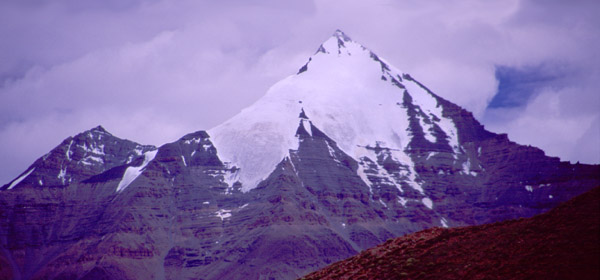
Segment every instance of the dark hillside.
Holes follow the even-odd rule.
[[[364,251],[356,256],[329,266],[306,276],[302,279],[600,279],[600,188],[596,188],[563,204],[548,212],[531,218],[514,220],[485,225],[449,229],[433,228],[388,241],[374,248]]]

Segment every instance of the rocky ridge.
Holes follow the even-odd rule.
[[[37,160],[24,172],[12,181],[0,188],[6,190],[11,189],[17,186],[59,187],[82,181],[94,175],[100,174],[114,167],[132,164],[137,159],[147,152],[157,150],[155,146],[137,144],[131,141],[118,138],[109,133],[101,125],[97,127],[68,138],[48,153]]]

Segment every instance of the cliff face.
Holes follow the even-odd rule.
[[[67,139],[48,154],[39,159],[17,178],[0,188],[0,279],[235,279],[294,278],[355,254],[391,238],[433,227],[451,227],[480,224],[536,215],[600,184],[600,167],[596,165],[573,165],[544,155],[543,151],[511,142],[506,135],[499,135],[486,131],[469,112],[433,93],[414,79],[338,31],[320,47],[298,74],[287,78],[273,86],[265,96],[230,120],[211,130],[191,133],[174,142],[156,148],[117,138],[99,127]]]

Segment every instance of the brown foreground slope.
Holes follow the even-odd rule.
[[[600,187],[592,190],[569,201],[548,212],[531,218],[514,220],[485,225],[450,229],[434,228],[391,240],[351,258],[333,264],[321,270],[307,275],[302,279],[600,279]]]

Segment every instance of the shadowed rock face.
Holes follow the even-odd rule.
[[[248,126],[255,137],[250,139],[243,131],[228,130],[218,139],[204,131],[191,133],[174,142],[156,148],[117,138],[99,127],[67,139],[49,153],[38,160],[18,177],[0,188],[0,279],[291,279],[348,257],[391,238],[433,227],[474,225],[536,215],[600,184],[600,167],[596,165],[573,165],[544,155],[543,151],[509,141],[507,137],[486,131],[469,112],[437,96],[408,75],[392,74],[392,68],[371,52],[353,42],[341,32],[336,32],[334,40],[320,47],[316,55],[333,57],[313,59],[295,79],[302,82],[302,75],[311,75],[323,65],[323,59],[346,59],[366,55],[362,62],[374,63],[376,87],[367,93],[376,96],[379,89],[390,96],[391,104],[375,104],[376,108],[406,113],[406,119],[380,119],[386,125],[407,124],[390,142],[377,141],[373,135],[357,135],[374,141],[351,147],[339,133],[326,133],[332,124],[343,128],[354,124],[328,122],[331,118],[349,116],[343,109],[335,116],[313,109],[321,107],[312,100],[278,104],[276,96],[261,104],[279,112],[283,105],[298,106],[298,111],[268,117],[290,120],[290,126],[275,132],[290,131],[284,138],[298,144],[273,153],[268,145],[247,145],[251,143],[276,143],[281,135],[261,132],[269,120],[256,120],[251,114],[237,120],[257,122]],[[243,185],[244,168],[223,159],[216,142],[240,145],[255,155],[283,153],[254,188]],[[391,144],[408,140],[403,148]],[[234,137],[237,142],[229,142],[223,135]]]
[[[309,274],[301,279],[394,279],[598,279],[600,275],[600,207],[600,187],[577,197],[548,212],[531,218],[508,221],[485,225],[448,229],[434,228],[391,240],[351,258],[338,262],[319,271]]]

